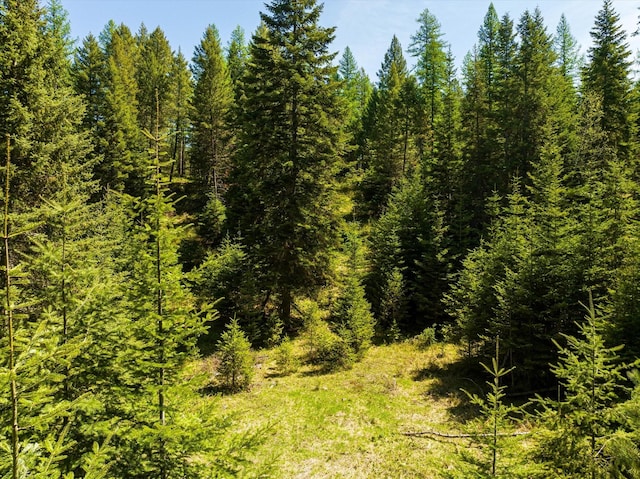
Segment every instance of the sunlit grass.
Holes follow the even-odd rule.
[[[458,359],[458,350],[455,346],[438,344],[421,351],[409,342],[371,348],[362,362],[356,364],[352,370],[320,375],[312,365],[305,365],[296,373],[283,377],[278,374],[273,351],[260,351],[257,355],[257,375],[250,391],[223,397],[217,404],[221,412],[234,413],[238,430],[247,430],[271,425],[268,436],[258,452],[257,461],[274,461],[273,478],[395,478],[440,477],[440,471],[452,463],[456,445],[431,439],[404,436],[404,432],[427,430],[445,430],[451,432],[457,423],[451,412],[459,406],[458,379],[443,377],[443,372]],[[295,344],[298,355],[304,355],[303,344],[299,340]]]

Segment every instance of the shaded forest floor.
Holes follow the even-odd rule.
[[[260,463],[272,463],[274,478],[399,478],[438,477],[456,462],[456,448],[469,446],[464,441],[407,436],[403,433],[429,430],[455,434],[471,412],[461,388],[478,393],[478,386],[464,376],[458,349],[451,345],[437,344],[421,350],[410,342],[370,348],[365,358],[350,370],[331,373],[320,373],[314,366],[304,365],[295,373],[287,376],[278,375],[274,350],[263,350],[256,354],[256,376],[249,391],[225,396],[215,401],[216,407],[235,416],[235,427],[240,431],[270,426],[254,460]]]

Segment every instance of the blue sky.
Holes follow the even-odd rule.
[[[411,36],[418,29],[416,20],[425,7],[438,18],[445,40],[450,43],[458,65],[477,40],[477,33],[490,2],[478,0],[326,0],[320,23],[324,26],[337,26],[336,39],[333,44],[333,50],[342,52],[346,45],[351,48],[359,65],[365,68],[373,81],[394,33],[407,51]],[[264,0],[61,0],[69,14],[73,37],[81,39],[91,32],[97,36],[109,19],[128,25],[135,32],[143,22],[150,31],[160,25],[175,50],[179,49],[190,59],[207,26],[214,23],[218,29],[223,43],[227,44],[231,31],[238,25],[244,29],[248,39],[259,23],[259,12],[264,9]],[[573,33],[585,52],[591,44],[590,32],[596,15],[602,5],[602,0],[494,0],[499,17],[508,12],[516,23],[522,12],[540,7],[550,33],[554,33],[561,14],[566,15]],[[624,28],[630,33],[636,29],[640,2],[633,0],[613,0],[614,9],[620,14]],[[640,46],[640,37],[628,37],[634,55]]]

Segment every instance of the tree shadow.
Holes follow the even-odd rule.
[[[425,367],[414,371],[412,377],[413,381],[429,381],[429,386],[424,392],[425,399],[446,399],[452,404],[446,409],[454,421],[463,423],[477,416],[478,410],[476,406],[471,403],[468,396],[464,391],[474,394],[484,395],[484,386],[482,370],[476,358],[463,358],[458,361],[442,365],[433,362]]]

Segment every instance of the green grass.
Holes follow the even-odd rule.
[[[234,414],[236,430],[253,430],[269,425],[269,430],[254,460],[259,463],[273,461],[273,478],[392,478],[441,477],[441,471],[454,463],[456,445],[450,442],[404,436],[404,432],[431,430],[455,433],[459,414],[462,410],[459,388],[469,386],[450,369],[460,357],[455,346],[437,344],[425,350],[418,350],[411,342],[371,348],[364,359],[350,370],[320,375],[313,366],[305,365],[296,373],[283,377],[277,374],[274,351],[260,351],[257,355],[257,374],[250,391],[226,396],[214,402],[220,412]],[[301,342],[295,342],[297,353],[303,355]]]

